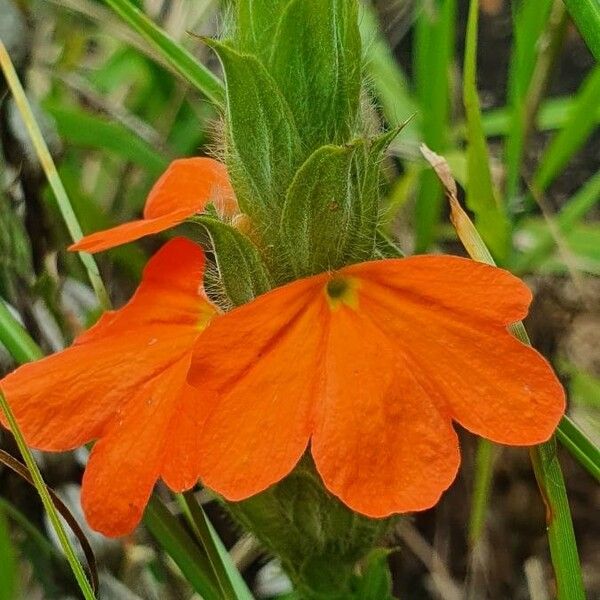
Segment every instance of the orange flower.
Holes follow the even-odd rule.
[[[207,419],[199,443],[200,475],[205,484],[232,500],[241,500],[261,491],[290,473],[310,442],[313,458],[326,487],[355,511],[374,517],[432,507],[454,479],[461,459],[452,420],[479,435],[503,444],[528,445],[545,441],[551,435],[565,409],[564,393],[548,362],[534,350],[518,342],[507,330],[507,325],[525,316],[532,295],[521,281],[503,270],[457,257],[423,256],[363,263],[290,283],[213,320],[198,339],[192,359],[190,382],[218,395]]]
[[[70,247],[72,251],[96,252],[108,249],[175,226],[193,215],[202,211],[210,202],[214,203],[219,211],[225,216],[231,216],[237,212],[237,206],[232,188],[224,165],[210,158],[176,159],[154,185],[148,197],[144,211],[144,218],[86,236]]]
[[[28,444],[42,450],[57,451],[70,450],[97,438],[82,481],[82,502],[90,526],[107,535],[118,536],[130,532],[138,523],[156,480],[160,477],[175,491],[191,488],[198,480],[198,434],[204,414],[196,390],[187,385],[186,378],[194,340],[216,312],[203,293],[204,254],[198,245],[179,237],[169,242],[148,262],[139,288],[129,303],[118,311],[106,313],[96,325],[78,338],[70,348],[39,361],[21,367],[0,382],[0,387],[10,403]]]

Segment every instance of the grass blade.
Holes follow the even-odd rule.
[[[476,82],[477,43],[479,4],[479,0],[470,0],[467,28],[464,66],[463,99],[466,114],[467,146],[467,204],[474,213],[477,226],[486,244],[501,263],[507,257],[509,240],[509,224],[492,181],[489,153],[482,125],[480,104]]]
[[[230,598],[238,600],[253,600],[253,597],[214,528],[208,518],[202,507],[191,492],[176,496],[188,520],[197,537],[203,546],[210,561],[214,572],[225,598]]]
[[[43,504],[44,508],[55,531],[58,539],[85,600],[95,600],[95,595],[91,586],[71,544],[66,532],[36,463],[31,452],[27,446],[10,407],[4,396],[0,390],[0,408],[4,413],[12,433]]]
[[[569,417],[564,417],[561,422],[557,432],[557,436],[560,441],[587,471],[600,482],[600,450],[579,428]]]
[[[125,21],[151,44],[154,49],[188,82],[201,92],[218,107],[224,107],[224,88],[222,82],[181,45],[176,42],[128,0],[104,0],[108,5]]]
[[[435,150],[444,151],[448,143],[448,130],[450,115],[450,72],[454,53],[456,10],[456,0],[442,0],[439,2],[423,3],[422,10],[416,22],[414,46],[413,50],[416,93],[421,111],[421,128],[424,142]],[[434,174],[429,170],[424,170],[421,175],[420,184],[415,207],[416,252],[424,252],[435,240],[442,207],[442,193],[441,188]]]
[[[78,222],[45,141],[33,114],[26,96],[4,44],[0,40],[0,65],[19,111],[34,145],[38,158],[57,201],[62,215],[73,241],[77,241],[84,235]],[[80,257],[101,306],[107,310],[110,306],[110,301],[95,261],[91,255],[80,252]]]
[[[600,61],[600,2],[597,0],[563,0],[572,18],[596,60]]]
[[[587,77],[580,89],[567,121],[564,126],[554,137],[542,157],[533,179],[533,188],[539,193],[543,192],[556,178],[574,154],[580,149],[596,126],[596,116],[600,94],[600,66],[596,66]]]
[[[176,563],[186,579],[197,593],[201,595],[204,600],[223,600],[224,596],[220,593],[218,583],[215,578],[209,558],[200,549],[177,520],[157,498],[152,497],[149,502],[144,515],[144,523],[158,543]]]
[[[473,489],[473,495],[469,517],[468,540],[471,547],[475,545],[480,538],[485,526],[485,520],[488,506],[493,477],[493,469],[495,450],[495,445],[487,440],[483,439],[478,439],[475,461],[475,471]]]
[[[11,313],[0,297],[0,341],[7,349],[11,355],[18,363],[22,363],[36,360],[42,357],[43,353],[39,347],[22,326]]]
[[[517,191],[528,123],[526,116],[527,105],[526,99],[534,73],[540,47],[539,42],[550,14],[550,10],[553,0],[541,0],[537,2],[525,2],[515,5],[513,21],[514,38],[508,83],[508,101],[511,113],[510,126],[507,131],[505,150],[505,160],[507,172],[506,194],[509,199],[515,196]]]
[[[585,600],[585,594],[570,510],[561,468],[556,455],[556,435],[547,442],[531,448],[530,453],[535,475],[547,509],[547,527],[550,550],[557,583],[558,600]],[[456,194],[456,187],[447,164],[442,158],[423,146],[422,152],[442,181],[451,205],[451,219],[461,241],[473,259],[489,264],[495,264],[490,253],[469,217],[459,204]],[[523,324],[519,322],[511,326],[512,333],[524,343],[529,344],[529,340]]]
[[[555,246],[556,242],[556,236],[552,234],[555,228],[562,235],[567,235],[600,200],[600,172],[598,172],[584,184],[568,202],[564,204],[560,211],[553,220],[555,227],[546,227],[542,236],[538,238],[535,246],[515,259],[512,269],[518,273],[526,272],[548,256]]]
[[[7,517],[4,510],[0,505],[0,600],[13,600],[21,596],[18,591],[18,572],[17,554],[13,542]]]

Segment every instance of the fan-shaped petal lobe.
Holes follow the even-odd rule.
[[[199,157],[173,161],[165,172],[154,185],[148,197],[144,211],[144,218],[120,225],[113,228],[88,235],[69,247],[71,251],[97,252],[136,240],[142,237],[171,228],[197,213],[202,212],[211,201],[223,215],[231,216],[237,212],[235,197],[224,165],[210,158]]]

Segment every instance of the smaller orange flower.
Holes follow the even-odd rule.
[[[528,445],[548,440],[565,409],[564,391],[548,363],[535,350],[519,342],[507,330],[507,325],[524,317],[532,297],[524,283],[506,271],[462,258],[443,256],[422,256],[367,262],[293,282],[213,320],[198,339],[192,359],[189,381],[217,398],[205,422],[199,446],[201,480],[230,500],[241,500],[261,491],[290,473],[311,441],[311,453],[325,486],[351,508],[371,517],[430,508],[454,479],[461,459],[452,420],[481,436],[503,444]]]
[[[209,203],[214,203],[221,214],[225,216],[233,216],[237,211],[237,206],[225,166],[219,162],[209,158],[199,157],[173,161],[151,190],[144,209],[144,218],[86,236],[68,248],[69,250],[94,253],[136,240],[142,237],[171,228],[197,213],[202,212]]]
[[[203,293],[204,255],[199,246],[181,237],[169,242],[148,262],[139,288],[128,304],[119,310],[106,313],[96,325],[75,340],[70,348],[36,362],[24,365],[0,381],[0,387],[10,403],[28,444],[44,451],[66,451],[96,439],[82,482],[82,503],[90,526],[108,536],[124,535],[132,531],[139,521],[155,482],[160,477],[175,491],[189,490],[198,480],[198,433],[204,417],[198,392],[186,382],[193,343],[216,311]]]

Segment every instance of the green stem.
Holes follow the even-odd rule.
[[[33,361],[43,357],[43,352],[23,327],[10,312],[4,302],[0,297],[0,341],[7,349],[13,358],[19,363],[23,363]]]
[[[566,415],[561,421],[557,430],[557,436],[562,445],[566,448],[579,464],[583,466],[597,481],[600,481],[600,450],[572,420]]]
[[[59,176],[57,170],[42,133],[36,121],[24,91],[4,44],[0,40],[0,65],[12,94],[16,105],[27,129],[40,163],[55,196],[64,221],[73,241],[77,241],[84,236],[65,189]],[[80,253],[81,260],[86,270],[91,284],[101,305],[105,310],[110,308],[110,301],[94,259],[90,254]]]

